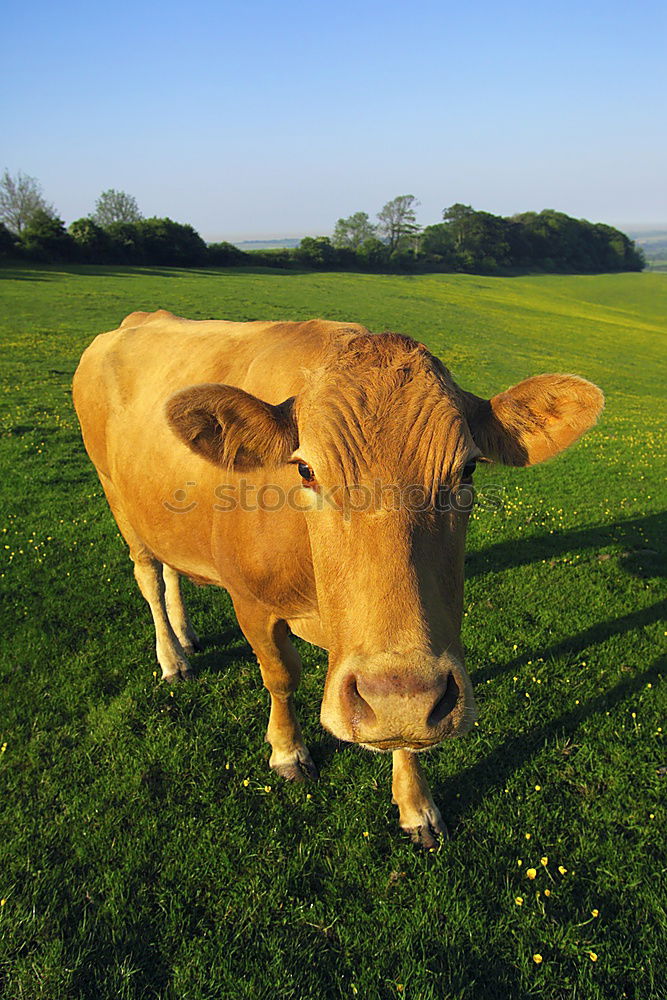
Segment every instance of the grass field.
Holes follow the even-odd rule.
[[[459,275],[410,277],[328,274],[28,268],[0,271],[2,563],[2,657],[0,671],[0,994],[3,1000],[186,998],[336,998],[434,1000],[514,1000],[525,997],[583,1000],[663,1000],[667,997],[666,834],[667,699],[664,676],[665,620],[664,367],[667,279],[659,274],[499,279]],[[567,454],[532,470],[493,469],[478,477],[478,489],[503,489],[501,510],[478,510],[470,524],[464,640],[481,716],[473,734],[433,751],[425,761],[434,794],[454,836],[435,854],[421,854],[400,834],[390,799],[390,759],[337,743],[319,728],[318,711],[326,664],[324,653],[300,644],[307,670],[298,701],[304,733],[323,775],[317,786],[286,786],[269,773],[264,735],[269,701],[224,592],[187,586],[188,607],[207,648],[192,659],[199,679],[172,690],[156,681],[151,617],[134,584],[127,554],[82,446],[70,399],[70,380],[82,348],[133,310],[161,307],[192,318],[331,318],[410,333],[445,360],[462,386],[488,395],[532,373],[557,370],[582,374],[603,387],[608,405],[598,426]]]

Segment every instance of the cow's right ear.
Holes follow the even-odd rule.
[[[238,388],[216,383],[191,386],[176,393],[166,402],[166,415],[171,428],[194,452],[219,466],[241,470],[283,464],[288,460],[298,445],[298,435],[294,412],[294,399],[290,398],[279,405],[271,405]]]

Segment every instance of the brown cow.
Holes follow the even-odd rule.
[[[274,323],[192,322],[160,311],[128,315],[118,330],[99,335],[83,355],[74,379],[74,399],[86,446],[132,558],[136,579],[154,617],[158,662],[167,681],[190,676],[187,655],[198,646],[179,591],[180,574],[228,589],[242,630],[256,654],[272,702],[267,734],[271,767],[288,780],[317,776],[292,706],[301,668],[289,631],[329,651],[329,665],[321,709],[321,723],[338,738],[393,754],[393,791],[401,826],[418,842],[432,847],[445,829],[416,754],[471,728],[475,704],[460,642],[465,534],[469,511],[457,499],[459,484],[469,484],[478,458],[520,466],[541,462],[564,449],[595,423],[603,405],[602,393],[591,383],[570,375],[542,375],[526,380],[487,401],[460,389],[440,361],[411,339],[392,333],[372,335],[361,326],[323,321]]]

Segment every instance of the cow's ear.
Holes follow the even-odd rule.
[[[271,405],[240,389],[222,384],[213,383],[191,386],[178,392],[166,402],[167,419],[174,432],[196,453],[217,465],[240,470],[279,465],[286,462],[299,444],[292,397],[279,405]]]
[[[508,465],[525,466],[539,463],[559,453],[574,442],[595,423],[604,406],[604,396],[598,387],[574,375],[546,374],[528,378],[487,401],[464,391],[464,406],[473,439],[486,458]]]

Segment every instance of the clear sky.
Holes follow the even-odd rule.
[[[410,193],[420,199],[419,222],[439,222],[443,207],[459,201],[498,214],[553,208],[575,216],[617,224],[667,222],[667,4],[662,0],[577,0],[514,2],[427,0],[172,0],[102,3],[95,0],[6,0],[3,19],[0,166],[34,175],[67,223],[90,212],[100,191],[112,187],[134,194],[143,213],[192,223],[206,239],[331,233],[337,218],[363,209],[372,216],[393,196]]]

